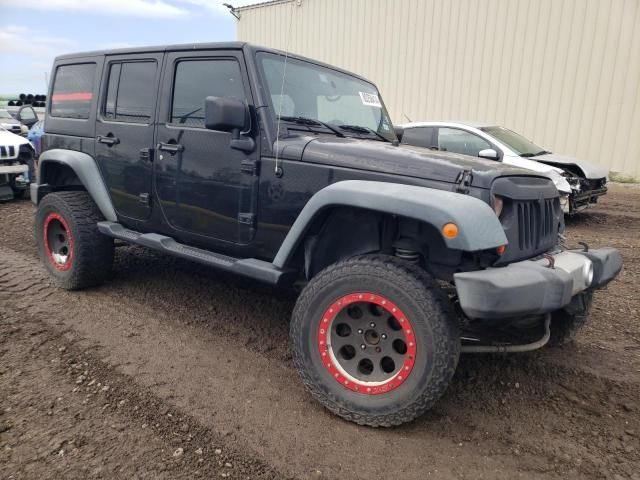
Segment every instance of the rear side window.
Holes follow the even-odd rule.
[[[182,124],[193,127],[204,127],[204,107],[206,96],[212,96],[234,98],[245,101],[245,96],[240,67],[236,60],[224,59],[208,59],[206,60],[184,60],[177,63],[175,73],[173,97],[170,122],[174,124]]]
[[[51,115],[55,117],[83,119],[88,119],[90,113],[93,96],[93,88],[96,69],[96,63],[86,63],[82,64],[66,65],[59,66],[56,70],[51,99]]]
[[[406,128],[402,136],[402,143],[405,144],[429,148],[437,148],[437,141],[433,138],[435,129],[434,127],[412,127],[410,128]]]
[[[157,65],[155,61],[116,63],[110,65],[107,93],[103,110],[103,116],[107,119],[117,121],[137,123],[148,123],[151,119],[154,110],[156,94],[155,83]]]

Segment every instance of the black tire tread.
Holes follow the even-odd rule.
[[[553,312],[550,327],[551,335],[548,344],[550,346],[562,346],[572,343],[575,339],[579,331],[585,326],[588,321],[592,303],[591,295],[586,302],[586,308],[582,311],[574,313],[564,310]]]
[[[21,200],[25,198],[26,194],[26,189],[13,188],[13,191],[14,199],[19,200]]]
[[[294,364],[301,376],[304,385],[314,398],[334,414],[357,424],[375,427],[392,427],[411,421],[425,413],[443,395],[450,383],[456,369],[460,351],[459,333],[450,301],[431,276],[419,267],[394,257],[380,254],[360,256],[340,261],[330,266],[313,278],[301,294],[295,306],[290,329]],[[306,369],[296,341],[301,335],[301,330],[310,301],[320,289],[342,277],[354,274],[354,268],[365,270],[370,274],[388,278],[392,276],[394,282],[426,311],[431,310],[436,321],[432,323],[437,352],[436,358],[440,359],[435,367],[433,381],[412,404],[391,414],[379,415],[362,415],[345,409],[333,398],[317,387]]]

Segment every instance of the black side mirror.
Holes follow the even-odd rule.
[[[38,121],[38,117],[34,109],[30,106],[22,106],[18,111],[16,115],[16,119],[23,124],[30,128]]]
[[[205,100],[205,126],[207,129],[231,132],[244,130],[248,123],[248,108],[245,103],[237,99],[217,97],[207,97]]]
[[[205,98],[205,127],[208,129],[229,132],[233,135],[230,144],[231,148],[247,152],[253,151],[255,147],[255,143],[252,137],[241,137],[240,133],[248,129],[250,125],[250,116],[248,106],[242,101],[236,99],[210,96]]]

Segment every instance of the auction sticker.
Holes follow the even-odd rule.
[[[378,95],[370,93],[363,92],[359,92],[359,94],[361,98],[362,103],[365,105],[371,106],[379,108],[382,108]]]

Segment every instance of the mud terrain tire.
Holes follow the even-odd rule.
[[[14,188],[12,186],[12,189],[15,201],[16,200],[21,200],[26,198],[26,189],[22,189]]]
[[[451,381],[457,365],[460,349],[459,333],[449,301],[433,279],[423,269],[393,257],[381,255],[366,255],[342,261],[328,267],[311,280],[298,299],[293,313],[290,331],[294,363],[306,387],[315,399],[332,412],[350,421],[363,425],[389,427],[411,421],[425,412],[443,395]],[[372,382],[362,381],[362,376],[341,375],[337,371],[346,372],[330,362],[342,362],[333,351],[333,338],[337,343],[339,332],[335,337],[328,337],[324,348],[323,339],[341,325],[339,318],[349,320],[354,308],[362,312],[359,307],[369,305],[358,301],[364,296],[380,304],[366,314],[381,313],[379,338],[390,339],[397,335],[414,330],[407,338],[405,356],[393,354],[406,361],[389,372],[390,379],[371,389]],[[352,330],[354,344],[364,349],[354,359],[363,358],[365,341],[360,328]],[[391,313],[392,308],[402,315],[395,314],[404,324],[396,332],[386,329],[386,325],[398,324]],[[384,358],[376,365],[377,357],[372,356],[375,373],[382,376]],[[368,344],[369,351],[374,355],[379,343]],[[384,356],[390,345],[379,340]],[[410,371],[404,378],[399,374]]]
[[[97,228],[97,222],[105,219],[87,192],[81,191],[73,192],[59,192],[46,195],[39,204],[36,214],[35,227],[38,251],[41,260],[53,278],[57,286],[69,290],[83,289],[101,284],[108,276],[112,267],[114,252],[114,244],[112,239],[100,233]]]
[[[592,304],[593,294],[592,292],[583,293],[576,305],[571,305],[567,308],[552,313],[550,328],[551,335],[548,344],[551,346],[560,346],[568,344],[575,340],[575,338],[580,329],[587,323]]]

